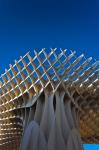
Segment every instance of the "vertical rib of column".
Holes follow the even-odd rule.
[[[51,127],[52,129],[52,125],[55,118],[54,111],[53,103],[54,93],[53,94],[52,89],[46,89],[45,92],[45,104],[43,112],[42,117],[40,124],[40,127],[43,132],[45,137],[47,141],[47,143],[49,138]]]

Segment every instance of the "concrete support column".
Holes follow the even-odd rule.
[[[83,150],[83,146],[81,140],[78,127],[78,123],[76,119],[76,111],[72,104],[71,99],[67,98],[66,95],[67,93],[63,90],[58,89],[55,93],[47,92],[49,91],[44,91],[44,95],[43,97],[44,99],[43,103],[44,103],[42,106],[42,99],[40,102],[40,98],[36,105],[36,108],[34,116],[34,119],[30,122],[25,130],[22,140],[20,148],[20,150]]]

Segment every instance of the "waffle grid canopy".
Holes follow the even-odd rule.
[[[55,99],[55,94],[58,91],[62,91],[65,93],[64,100],[64,107],[66,102],[65,103],[66,96],[70,102],[73,108],[74,108],[78,115],[77,120],[78,118],[77,126],[83,143],[99,143],[99,61],[95,61],[92,57],[87,58],[82,54],[79,56],[77,56],[75,51],[64,50],[55,48],[47,50],[44,48],[39,51],[33,51],[33,54],[28,53],[17,61],[15,59],[15,64],[13,65],[10,64],[8,70],[6,69],[4,74],[1,75],[0,80],[0,150],[8,150],[12,149],[18,150],[22,140],[23,135],[25,135],[25,131],[29,124],[32,120],[36,120],[42,129],[43,130],[42,120],[40,124],[40,120],[35,114],[36,110],[36,106],[40,98],[41,98],[45,95],[46,100],[46,92],[48,95],[53,95],[54,105],[53,103],[54,110],[57,110],[56,107],[57,94]],[[44,131],[47,138],[49,138],[49,129],[46,131]],[[32,117],[33,113],[35,115]],[[44,108],[44,106],[41,107]]]

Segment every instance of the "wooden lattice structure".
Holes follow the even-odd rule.
[[[67,130],[65,134],[65,128],[76,128],[79,130],[81,137],[83,143],[99,143],[99,61],[94,61],[91,57],[86,59],[84,55],[76,56],[76,51],[63,50],[54,48],[49,50],[43,49],[38,52],[34,51],[33,56],[28,52],[24,57],[20,57],[19,61],[15,61],[15,65],[10,65],[8,70],[6,69],[4,74],[1,75],[0,82],[0,150],[18,150],[19,146],[22,141],[22,137],[24,137],[26,129],[27,129],[30,122],[34,120],[39,125],[48,141],[50,133],[49,132],[52,123],[55,118],[57,123],[57,114],[59,109],[57,103],[58,97],[63,98],[64,110],[63,114],[67,114],[68,125],[64,123],[67,121],[63,118],[61,127],[60,128],[64,129],[64,133],[60,131],[63,138],[68,134]],[[44,107],[49,108],[45,105],[47,97],[53,100],[51,104],[53,107],[53,114],[50,110],[46,113],[51,114],[48,120],[48,125],[45,125],[44,122],[48,116],[44,115],[44,110],[43,112]],[[68,106],[73,109],[71,109],[74,115],[72,120],[71,116],[68,116],[68,113],[70,110]],[[42,112],[38,113],[38,111],[39,110]],[[40,104],[40,100],[42,101]]]

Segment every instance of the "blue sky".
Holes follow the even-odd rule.
[[[19,58],[20,55],[24,55],[28,50],[32,51],[33,49],[38,48],[46,47],[47,48],[54,47],[58,47],[76,50],[78,54],[84,52],[86,56],[92,56],[97,59],[99,59],[99,5],[99,1],[97,0],[61,0],[60,1],[56,0],[41,0],[43,1],[37,0],[0,0],[0,73],[4,72],[4,68],[7,68],[9,63],[13,63],[13,60]]]
[[[99,150],[99,145],[95,144],[88,144],[84,145],[84,150]]]
[[[48,0],[41,0],[43,1],[37,0],[0,0],[0,73],[3,73],[5,68],[8,68],[8,64],[11,63],[13,64],[13,60],[18,59],[20,55],[24,55],[27,51],[31,51],[34,49],[46,47],[45,48],[57,47],[60,48],[65,48],[69,49],[76,50],[78,54],[81,53],[85,53],[85,57],[92,56],[99,61],[99,0]],[[95,146],[98,148],[94,148],[91,146],[87,147],[86,145],[86,150],[99,150],[99,146]]]

